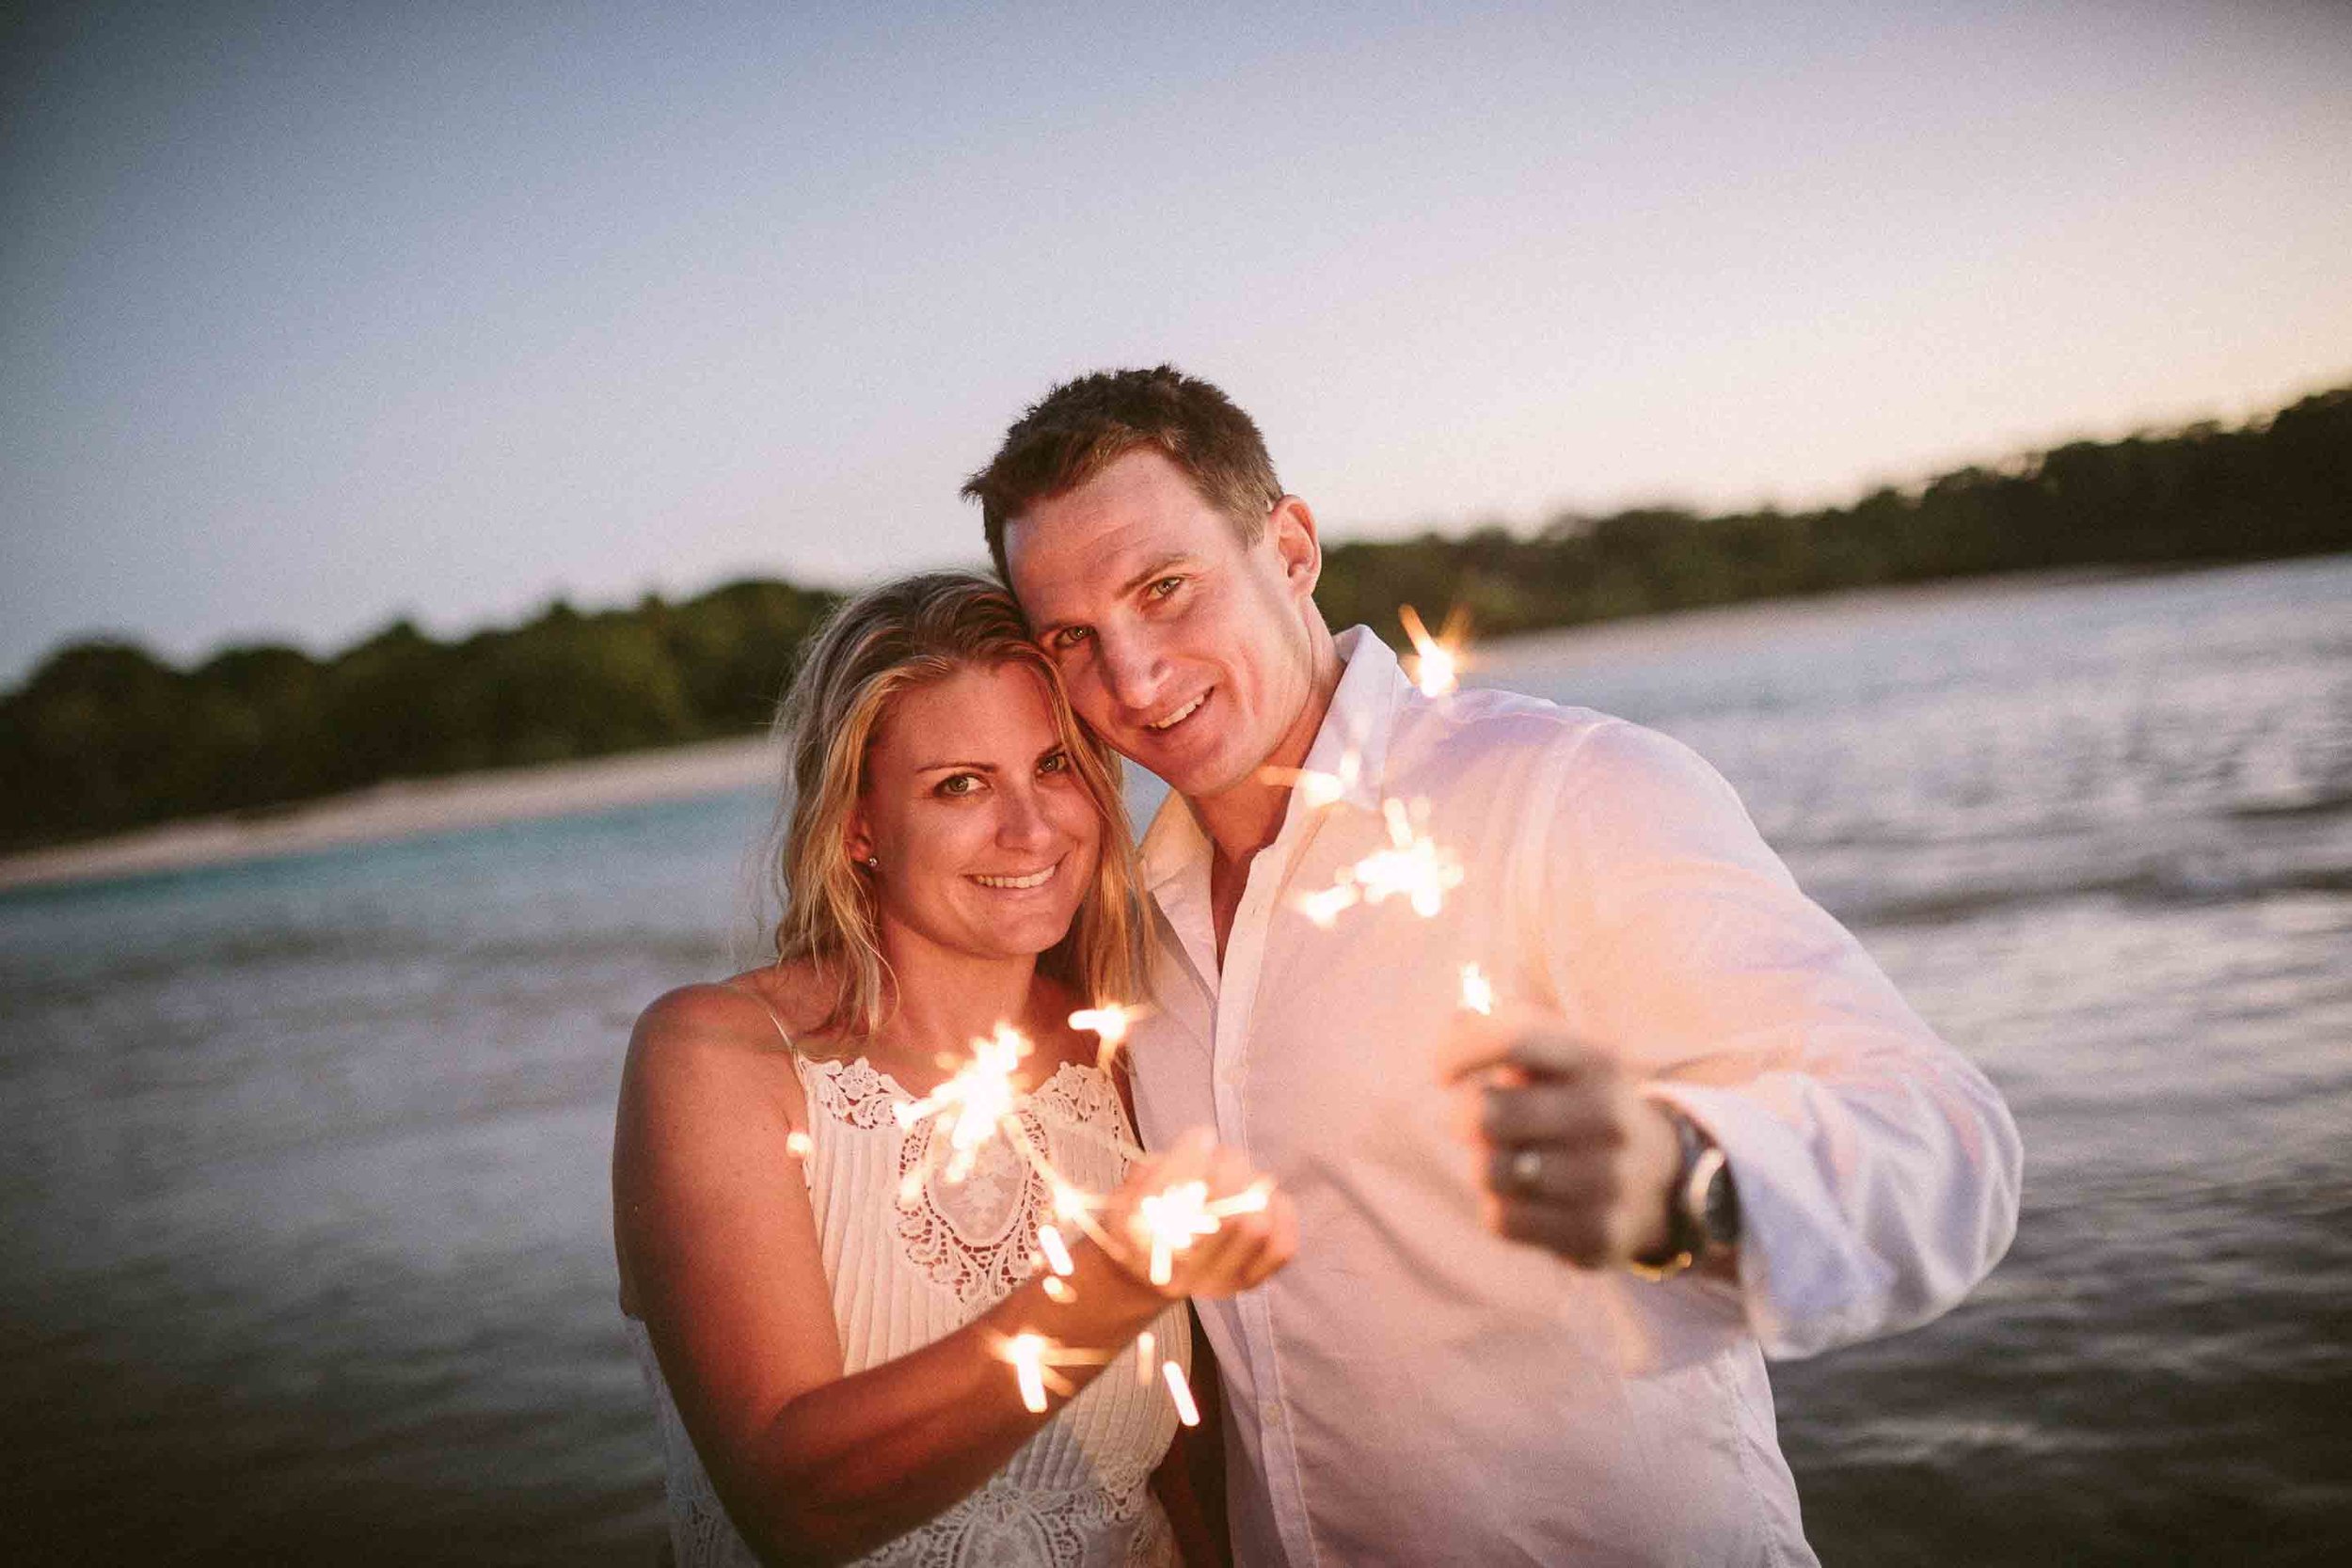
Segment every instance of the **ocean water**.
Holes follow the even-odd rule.
[[[1832,1564],[2352,1561],[2352,557],[2168,577],[1859,599],[1612,642],[1535,639],[1490,649],[1482,678],[1622,714],[1683,736],[1725,771],[1808,889],[1853,927],[1922,1012],[2002,1085],[2027,1144],[2025,1215],[2012,1255],[1969,1304],[1927,1329],[1774,1370],[1782,1432],[1816,1545]],[[0,899],[0,1528],[8,1561],[643,1562],[661,1517],[648,1413],[615,1318],[605,1170],[620,1051],[635,1011],[667,987],[720,973],[754,940],[749,887],[770,802],[736,796]]]

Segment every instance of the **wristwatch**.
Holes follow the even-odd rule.
[[[1708,1256],[1736,1246],[1740,1233],[1740,1212],[1737,1193],[1725,1154],[1693,1121],[1670,1106],[1661,1106],[1675,1125],[1680,1152],[1677,1173],[1670,1191],[1668,1236],[1660,1253],[1628,1261],[1636,1274],[1653,1280],[1669,1278]]]

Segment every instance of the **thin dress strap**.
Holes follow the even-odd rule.
[[[721,984],[750,997],[769,1018],[787,1049],[793,1051],[796,1060],[799,1054],[793,1039],[779,1017],[762,995],[753,989],[731,980]]]

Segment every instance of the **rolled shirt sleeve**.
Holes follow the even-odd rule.
[[[1972,1064],[1934,1036],[1850,933],[1803,894],[1722,777],[1682,743],[1627,722],[1610,721],[1568,736],[1550,777],[1558,797],[1536,819],[1544,890],[1534,911],[1543,968],[1565,1015],[1650,1079],[1647,1091],[1688,1116],[1724,1149],[1741,1206],[1740,1291],[1745,1316],[1768,1357],[1798,1357],[1929,1322],[1959,1302],[1998,1261],[2015,1234],[2021,1170],[2020,1138],[1998,1092]]]

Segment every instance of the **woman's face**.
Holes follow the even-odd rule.
[[[1062,939],[1092,882],[1103,830],[1099,816],[1056,729],[1042,674],[1017,662],[987,668],[967,667],[941,680],[899,692],[890,701],[866,757],[863,794],[848,829],[851,854],[880,860],[872,879],[886,943],[913,939],[977,957],[1041,954]]]

